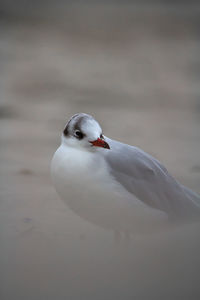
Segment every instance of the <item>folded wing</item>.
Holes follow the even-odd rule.
[[[200,216],[200,196],[178,182],[169,174],[167,170],[160,162],[150,155],[138,148],[131,146],[106,138],[106,140],[110,146],[111,151],[105,151],[105,158],[109,166],[112,176],[131,194],[135,195],[138,199],[151,207],[167,212],[170,217],[196,217]]]

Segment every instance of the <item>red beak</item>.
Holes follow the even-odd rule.
[[[108,146],[108,142],[107,144],[103,139],[98,138],[98,139],[94,141],[90,141],[90,142],[93,146],[100,147],[108,149],[110,149],[109,144]]]

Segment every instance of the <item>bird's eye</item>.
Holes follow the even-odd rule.
[[[78,139],[82,139],[84,135],[83,134],[81,131],[77,130],[75,131],[75,135]]]
[[[104,137],[102,133],[100,136],[101,139],[104,139]]]

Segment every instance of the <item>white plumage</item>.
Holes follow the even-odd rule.
[[[80,113],[72,117],[67,124],[63,133],[61,145],[53,156],[51,171],[54,184],[58,193],[67,203],[70,208],[80,216],[87,220],[103,227],[118,231],[133,232],[139,226],[160,224],[169,219],[177,220],[184,219],[197,219],[200,215],[200,197],[194,192],[178,183],[168,172],[164,166],[154,158],[140,149],[110,139],[102,135],[102,130],[98,123],[90,115]]]

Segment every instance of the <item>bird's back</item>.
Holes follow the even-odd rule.
[[[170,175],[165,167],[156,159],[147,153],[136,147],[130,146],[110,139],[106,139],[110,146],[111,151],[105,152],[105,158],[109,165],[112,176],[124,187],[132,194],[134,195],[143,202],[152,207],[165,211],[172,217],[195,217],[200,216],[200,196],[186,187],[185,187],[178,182]]]

